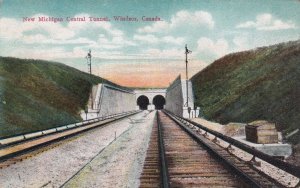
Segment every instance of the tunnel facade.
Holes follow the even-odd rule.
[[[147,110],[163,109],[166,103],[165,97],[166,95],[166,89],[140,89],[134,91],[136,96],[136,105],[137,103],[136,109]]]

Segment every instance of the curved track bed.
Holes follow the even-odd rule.
[[[135,112],[126,114],[116,117],[108,118],[103,120],[87,124],[86,125],[62,131],[57,132],[32,139],[26,140],[22,142],[10,145],[6,147],[0,148],[0,169],[4,168],[23,160],[31,157],[52,148],[56,147],[61,144],[61,142],[69,138],[80,134],[88,131],[94,129],[107,125],[112,122],[117,121],[135,114],[139,112]]]

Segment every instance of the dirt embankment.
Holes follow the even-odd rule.
[[[265,120],[275,123],[278,130],[287,133],[299,128],[300,114],[300,70],[299,66],[300,58],[300,40],[289,42],[266,47],[263,47],[251,50],[229,54],[217,60],[200,72],[191,78],[193,85],[196,106],[200,107],[206,119],[215,121],[224,124],[231,122],[251,122],[257,120]]]

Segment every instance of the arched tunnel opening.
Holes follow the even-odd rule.
[[[158,95],[154,97],[153,100],[153,105],[155,105],[155,109],[159,110],[162,109],[163,109],[163,108],[166,103],[166,102],[165,98],[161,95]]]
[[[147,97],[143,95],[139,97],[138,97],[137,101],[137,105],[138,105],[140,110],[147,110],[148,104],[149,106],[149,101],[148,97]]]

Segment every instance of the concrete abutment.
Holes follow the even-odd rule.
[[[94,85],[89,100],[88,105],[88,109],[86,109],[86,112],[81,112],[82,119],[88,119],[95,118],[101,116],[106,116],[123,112],[135,110],[148,110],[165,109],[177,115],[182,116],[186,118],[193,118],[199,116],[199,108],[195,108],[194,103],[194,97],[192,88],[192,84],[189,80],[188,85],[188,102],[187,104],[186,84],[186,80],[182,80],[179,75],[175,81],[166,89],[139,89],[133,90],[110,85],[111,84],[102,84]]]

